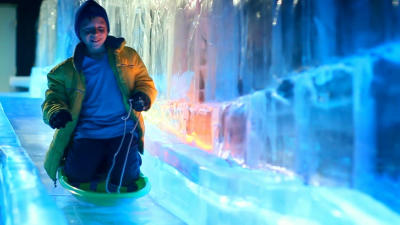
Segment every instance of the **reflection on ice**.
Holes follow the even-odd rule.
[[[64,217],[59,210],[55,208],[55,204],[45,191],[43,185],[39,180],[37,170],[32,163],[16,136],[10,123],[4,113],[2,105],[0,103],[0,128],[1,132],[0,137],[1,142],[0,149],[0,224],[54,224],[54,221],[59,221],[59,224],[65,224]]]
[[[321,187],[316,187],[304,185],[299,178],[293,177],[289,179],[287,175],[274,172],[265,172],[243,168],[220,159],[214,158],[200,152],[193,152],[188,156],[184,146],[180,147],[168,142],[174,139],[165,137],[159,138],[164,134],[151,125],[148,129],[149,134],[147,141],[153,141],[144,156],[145,163],[143,170],[148,174],[152,174],[153,189],[151,195],[160,204],[189,224],[207,224],[217,221],[221,221],[225,224],[278,224],[283,221],[292,224],[370,224],[392,224],[400,220],[399,215],[365,194],[347,188]],[[185,172],[190,170],[190,174]]]

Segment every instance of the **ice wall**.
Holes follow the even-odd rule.
[[[229,0],[210,1],[206,0],[182,0],[136,1],[98,0],[107,9],[111,23],[111,34],[125,37],[129,46],[136,48],[148,66],[149,71],[157,81],[163,97],[170,99],[185,99],[196,102],[233,100],[238,97],[268,87],[274,87],[290,72],[324,64],[335,60],[335,58],[353,54],[361,49],[367,49],[390,40],[398,39],[399,33],[395,28],[399,26],[399,9],[397,0],[389,1],[362,0],[354,1],[326,1],[322,2],[307,0],[300,1],[262,0],[251,1]],[[83,0],[68,1],[64,0],[45,0],[42,5],[36,66],[42,67],[56,64],[72,54],[74,47],[77,42],[73,29],[73,18],[75,10]]]
[[[128,45],[138,50],[155,82],[160,94],[157,103],[147,115],[147,119],[162,129],[174,134],[184,142],[245,167],[269,170],[286,170],[298,173],[306,184],[321,185],[348,186],[361,189],[384,201],[399,211],[399,203],[395,201],[399,194],[395,187],[399,184],[400,158],[398,110],[395,103],[400,99],[397,77],[399,61],[398,43],[400,36],[400,8],[398,0],[359,0],[355,1],[339,0],[318,1],[306,0],[257,0],[251,1],[229,0],[160,0],[156,1],[124,0],[98,0],[108,11],[112,35],[125,37]],[[54,29],[39,27],[39,48],[37,65],[42,72],[64,58],[72,54],[76,39],[73,29],[73,11],[82,1],[58,0],[44,0],[41,12],[41,24],[56,22]],[[377,179],[382,187],[375,190],[369,188]],[[55,11],[57,20],[43,16]],[[44,84],[33,84],[31,89]],[[382,195],[387,190],[390,194]]]
[[[13,128],[4,111],[1,102],[0,105],[0,170],[0,224],[8,225],[19,224],[33,225],[40,224],[53,225],[58,224],[62,225],[67,224],[64,216],[60,210],[56,206],[54,202],[47,194],[44,187],[39,178],[39,172],[27,154],[25,149],[21,145],[20,141],[16,135]]]

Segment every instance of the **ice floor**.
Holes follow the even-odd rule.
[[[146,149],[143,170],[150,179],[153,188],[150,194],[132,203],[111,207],[101,207],[85,203],[77,200],[58,185],[56,189],[44,171],[42,165],[46,150],[52,136],[53,131],[42,122],[40,109],[41,99],[21,97],[1,96],[0,100],[3,110],[0,111],[1,170],[0,177],[1,224],[153,224],[277,224],[281,225],[300,224],[346,225],[351,224],[400,224],[400,216],[383,204],[360,192],[346,188],[311,187],[303,185],[296,177],[289,174],[263,173],[235,166],[224,160],[208,155],[204,152],[188,151],[188,147],[170,137],[151,125],[147,126]]]

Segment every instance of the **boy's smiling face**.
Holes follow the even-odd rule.
[[[101,17],[95,17],[91,19],[85,19],[82,23],[80,29],[80,36],[82,41],[86,46],[89,53],[99,53],[105,50],[104,44],[108,34],[107,25],[105,20]]]

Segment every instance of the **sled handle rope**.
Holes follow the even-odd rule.
[[[116,152],[113,157],[113,159],[111,167],[108,172],[106,180],[105,188],[107,193],[110,193],[108,186],[109,186],[110,179],[111,173],[115,165],[116,161],[116,157],[119,153],[122,147],[126,134],[126,124],[128,119],[129,119],[132,112],[132,99],[129,100],[129,106],[130,104],[128,115],[125,117],[121,117],[122,120],[124,120],[124,133],[117,151]],[[123,167],[119,181],[119,184],[117,188],[117,193],[120,193],[120,189],[122,184],[123,177],[125,172],[126,165],[132,143],[133,142],[134,132],[139,122],[139,119],[137,119],[136,123],[130,132],[131,136],[126,155],[125,156]]]

